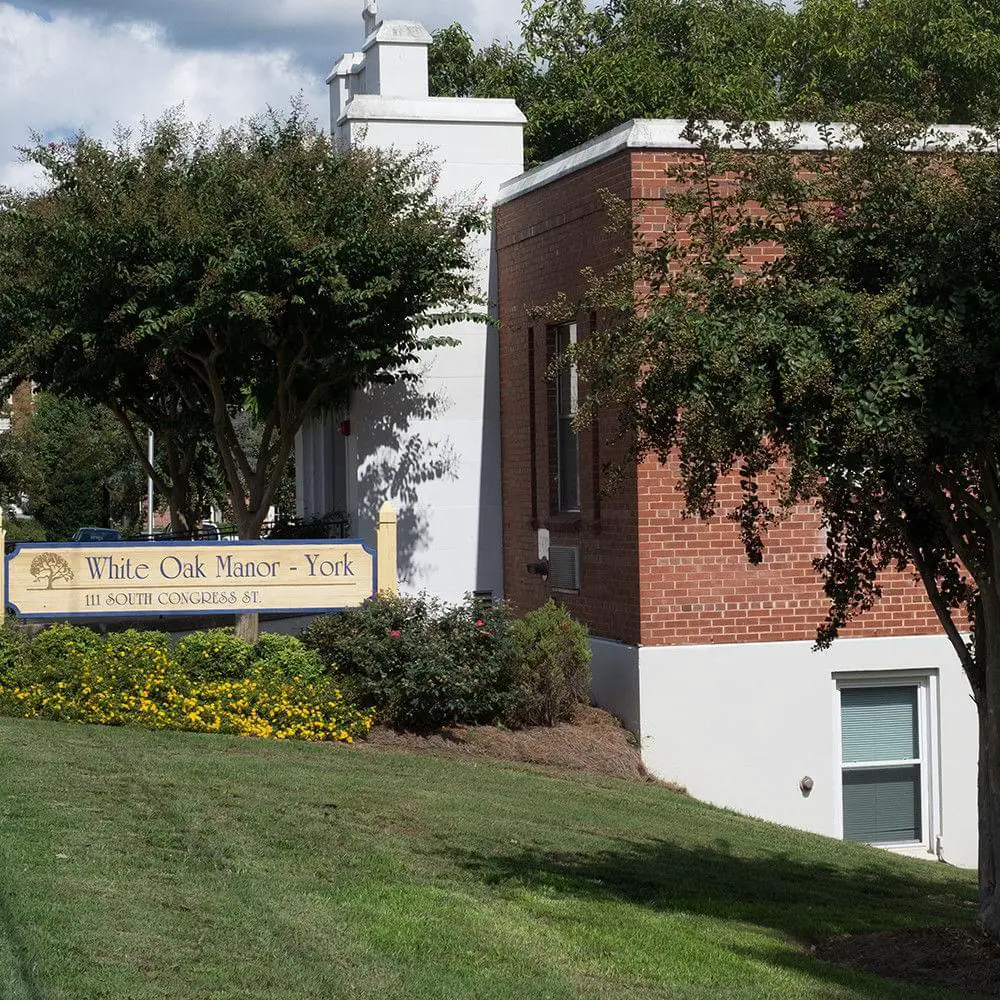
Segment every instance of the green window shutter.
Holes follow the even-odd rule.
[[[916,686],[846,688],[841,691],[842,741],[842,761],[846,764],[862,762],[915,760],[919,758],[917,691]]]
[[[909,766],[872,769],[845,770],[843,774],[843,802],[844,836],[846,840],[873,844],[922,840],[920,770],[919,764]]]

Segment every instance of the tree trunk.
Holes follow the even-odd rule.
[[[1000,600],[994,595],[984,596],[977,609],[975,626],[977,678],[972,681],[979,719],[978,803],[979,825],[979,887],[980,899],[979,922],[982,929],[995,942],[1000,943],[1000,827]]]
[[[248,614],[242,614],[237,616],[234,632],[237,637],[244,640],[252,645],[256,643],[259,637],[259,613],[250,613]]]
[[[235,627],[236,636],[251,644],[255,644],[259,636],[259,613],[255,613],[237,615]],[[253,511],[249,511],[245,517],[236,517],[240,540],[259,540],[263,517],[258,515]]]

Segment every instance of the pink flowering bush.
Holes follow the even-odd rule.
[[[510,614],[506,606],[469,599],[453,606],[424,595],[417,597],[378,596],[361,607],[318,619],[301,636],[304,643],[317,651],[329,669],[337,674],[339,684],[360,704],[372,707],[379,721],[396,727],[421,730],[446,725],[505,721],[511,715],[516,687],[510,660]]]

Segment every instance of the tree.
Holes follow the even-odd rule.
[[[826,116],[830,121],[853,116],[867,103],[909,110],[928,121],[963,123],[996,114],[1000,92],[1000,11],[995,4],[981,0],[804,0],[791,18],[783,40],[782,83],[789,115]]]
[[[635,117],[685,117],[693,112],[771,118],[778,107],[775,79],[778,71],[772,40],[787,14],[766,0],[611,0],[595,10],[582,0],[524,0],[521,26],[525,41],[516,48],[491,45],[475,53],[468,35],[457,24],[437,33],[430,53],[432,93],[455,96],[514,97],[528,118],[525,135],[527,163],[539,163]]]
[[[538,78],[537,70],[523,48],[495,41],[478,51],[474,47],[472,38],[458,22],[434,33],[434,40],[429,52],[429,90],[436,96],[514,98],[523,104],[529,102],[533,85]]]
[[[68,563],[58,554],[49,552],[35,557],[30,564],[29,570],[33,578],[37,581],[46,581],[46,589],[52,590],[57,581],[73,581],[74,575]]]
[[[20,477],[18,489],[28,496],[27,508],[51,539],[67,539],[80,526],[99,525],[109,521],[126,532],[135,528],[139,518],[140,501],[145,494],[145,477],[120,425],[108,410],[40,392],[35,398],[33,412],[25,416],[9,434],[11,444],[18,457]]]
[[[667,203],[673,221],[656,244],[636,239],[636,253],[615,272],[593,281],[589,304],[618,316],[577,349],[581,378],[591,386],[581,419],[608,405],[617,408],[632,457],[677,455],[688,512],[710,518],[717,512],[716,487],[722,477],[738,476],[743,501],[727,514],[740,524],[748,557],[758,563],[765,555],[768,526],[797,504],[807,503],[820,512],[827,550],[815,563],[831,605],[817,635],[820,647],[832,642],[847,622],[875,605],[885,571],[911,572],[919,578],[968,677],[979,713],[980,884],[982,925],[1000,940],[1000,383],[1000,163],[997,136],[982,136],[961,147],[929,149],[922,129],[904,122],[872,122],[863,126],[827,130],[831,148],[815,156],[791,152],[792,137],[754,128],[734,138],[759,145],[753,154],[723,150],[719,134],[704,131],[702,152],[677,171]],[[857,138],[862,149],[843,148]]]
[[[39,384],[106,404],[120,420],[144,468],[163,479],[163,472],[146,466],[143,426],[149,424],[183,461],[168,469],[173,485],[190,470],[197,443],[208,439],[224,470],[228,498],[241,538],[256,538],[288,465],[297,432],[312,414],[326,407],[344,407],[355,389],[412,377],[412,363],[425,348],[448,342],[431,329],[471,313],[476,299],[466,236],[484,223],[479,209],[437,200],[432,172],[424,158],[368,149],[338,150],[296,102],[287,114],[270,113],[214,135],[170,114],[135,136],[123,131],[110,147],[84,136],[58,144],[38,143],[23,154],[46,173],[47,184],[39,194],[4,193],[0,205],[0,344],[6,372],[32,375]],[[249,449],[236,428],[242,410],[253,412],[255,439]]]
[[[529,164],[543,161],[634,118],[716,118],[730,120],[818,117],[836,121],[876,102],[921,113],[925,120],[965,122],[984,112],[995,113],[1000,102],[1000,15],[994,5],[977,0],[806,0],[791,10],[776,0],[607,0],[596,8],[582,0],[524,0],[521,24],[524,40],[517,48],[491,45],[477,52],[459,24],[437,33],[431,51],[432,93],[457,96],[514,97],[527,117],[526,154]]]

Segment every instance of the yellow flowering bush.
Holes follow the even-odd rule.
[[[192,676],[178,664],[165,635],[128,631],[92,643],[89,637],[78,643],[65,633],[81,631],[52,627],[42,646],[60,650],[59,662],[47,663],[37,650],[24,660],[24,670],[8,662],[0,677],[0,715],[106,725],[129,725],[145,728],[233,734],[263,738],[353,742],[370,728],[372,719],[349,703],[328,678],[289,676],[277,664],[252,657],[243,676],[216,679]]]

